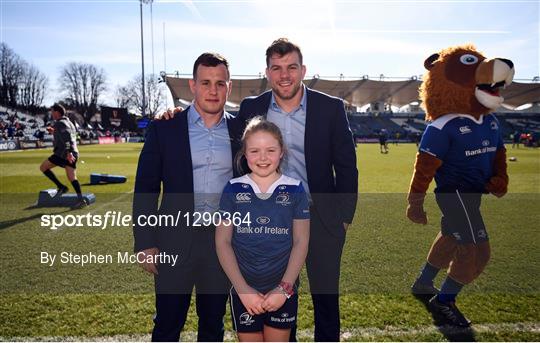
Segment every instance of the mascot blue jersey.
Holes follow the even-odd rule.
[[[439,159],[443,162],[441,167],[436,172],[435,179],[437,187],[434,192],[452,192],[456,189],[467,192],[485,192],[485,185],[491,177],[495,155],[497,150],[504,147],[498,121],[493,114],[482,116],[477,120],[472,116],[464,114],[448,114],[438,118],[427,127],[422,137],[419,148],[420,152],[427,153]]]
[[[243,219],[249,212],[250,225],[242,223],[237,226],[233,226],[232,245],[241,273],[248,284],[259,292],[265,293],[279,285],[287,267],[292,246],[293,238],[293,219],[309,219],[309,205],[306,193],[300,181],[283,175],[273,183],[266,193],[262,193],[255,182],[248,175],[244,176],[230,180],[225,187],[220,201],[220,212],[226,212],[232,214],[240,212]]]

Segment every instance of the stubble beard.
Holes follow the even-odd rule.
[[[290,94],[291,95],[286,95],[280,92],[278,88],[277,87],[273,89],[274,92],[277,96],[278,97],[283,100],[289,100],[295,97],[298,93],[300,89],[301,85],[301,83],[299,83],[295,85]]]

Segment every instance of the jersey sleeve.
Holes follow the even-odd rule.
[[[309,209],[309,203],[307,195],[303,186],[301,182],[298,186],[298,190],[295,194],[296,200],[295,202],[294,217],[293,219],[308,219],[310,218]]]
[[[231,183],[227,182],[226,186],[224,188],[223,192],[221,196],[219,207],[219,212],[224,213],[231,213],[235,212],[234,191]]]
[[[448,134],[445,130],[437,128],[431,125],[429,125],[424,132],[419,147],[419,151],[422,152],[427,153],[442,160],[448,151],[450,144],[450,138]]]

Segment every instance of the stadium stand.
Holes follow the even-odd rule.
[[[402,78],[396,79],[389,78],[379,79],[367,76],[357,79],[324,79],[314,76],[310,78],[305,78],[304,83],[312,89],[326,93],[344,99],[348,114],[351,129],[356,139],[362,142],[375,142],[379,133],[383,128],[388,132],[390,141],[398,136],[400,140],[415,142],[425,129],[427,124],[424,120],[425,115],[419,107],[418,88],[421,82],[419,77]],[[504,90],[505,104],[496,114],[502,126],[504,139],[509,142],[516,132],[540,136],[540,85],[537,78],[530,80],[516,80]],[[269,89],[269,84],[264,77],[232,77],[234,86],[228,99],[227,110],[232,113],[237,110],[240,103],[246,97],[255,95]],[[191,78],[189,74],[170,74],[163,77],[170,91],[176,106],[186,107],[190,102],[191,94],[188,83]],[[504,108],[519,108],[526,104],[530,104],[527,110],[513,111]],[[390,108],[403,110],[408,107],[407,112],[390,112]],[[356,112],[359,108],[369,112]]]
[[[391,118],[392,121],[398,125],[403,129],[409,132],[416,133],[422,132],[422,130],[416,127],[414,120],[414,118],[412,122],[409,118]]]
[[[398,132],[401,141],[414,141],[425,129],[427,124],[424,119],[424,114],[403,112],[398,113],[384,112],[368,112],[364,113],[350,112],[348,115],[350,126],[355,138],[368,142],[377,138],[380,131],[385,128],[392,140]],[[46,123],[41,116],[35,116],[16,110],[0,107],[0,141],[12,140],[27,141],[49,141],[53,138],[45,130]],[[504,139],[510,141],[514,133],[521,133],[540,135],[540,113],[501,112],[496,114],[501,125]],[[77,125],[80,140],[86,142],[90,140],[94,141],[101,137],[124,137],[126,141],[137,133],[132,133],[105,129],[98,123]],[[233,115],[237,112],[231,111]]]
[[[51,123],[45,119],[49,116],[45,114],[32,115],[21,110],[0,106],[0,151],[10,150],[40,148],[48,148],[52,147],[53,136],[47,132],[47,127]],[[77,129],[79,144],[95,144],[121,142],[137,142],[143,140],[142,132],[130,132],[129,130],[121,128],[104,128],[99,122],[85,123],[81,116],[68,110],[68,117],[75,118],[74,123]]]
[[[45,122],[39,117],[30,115],[30,114],[0,106],[0,139],[7,140],[15,137],[24,138],[34,137],[35,132],[43,127]]]
[[[305,83],[313,88],[344,99],[351,129],[358,142],[377,142],[380,131],[385,129],[390,140],[397,139],[404,141],[417,142],[426,127],[425,116],[418,104],[418,88],[420,81],[415,78],[397,81],[376,81],[367,78],[359,80],[338,80],[305,79]],[[516,111],[501,109],[496,114],[502,128],[504,138],[508,143],[516,135],[522,136],[533,145],[540,145],[540,90],[538,80],[533,82],[523,83],[515,82],[505,90],[505,105],[509,108],[516,108],[525,104],[531,104],[527,109]],[[52,136],[47,133],[45,127],[48,123],[43,120],[47,115],[33,116],[25,112],[0,106],[0,144],[0,150],[10,150],[16,148],[46,147],[52,145]],[[85,123],[83,116],[73,113],[81,144],[95,144],[99,142],[117,142],[121,141],[136,142],[142,141],[145,128],[150,120],[138,120],[138,132],[131,132],[124,128],[108,126],[101,121],[101,113],[93,118],[90,123]],[[227,110],[234,115],[238,109],[238,105],[244,97],[258,94],[269,87],[264,77],[254,79],[239,79],[234,81],[235,85],[227,103]],[[164,77],[176,105],[186,107],[192,102],[188,100],[191,96],[188,85],[190,76],[182,77],[177,75]],[[356,112],[361,108],[368,112]],[[393,112],[389,109],[401,109]]]

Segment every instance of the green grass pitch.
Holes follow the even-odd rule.
[[[2,213],[0,220],[0,340],[35,339],[72,340],[95,339],[149,339],[154,309],[152,279],[135,265],[63,265],[50,267],[40,264],[40,251],[55,253],[63,251],[107,253],[132,250],[132,233],[129,227],[114,227],[103,229],[76,227],[53,230],[40,226],[40,215],[56,213],[67,214],[105,213],[108,209],[130,214],[132,192],[140,143],[96,146],[82,146],[78,174],[84,192],[96,193],[97,202],[84,210],[68,211],[64,208],[32,208],[39,190],[54,187],[39,171],[39,165],[52,151],[46,150],[0,153],[0,202]],[[390,145],[390,154],[382,155],[377,144],[360,144],[357,149],[360,192],[356,218],[348,232],[342,262],[341,295],[342,340],[400,341],[404,340],[435,341],[446,339],[435,327],[424,307],[409,294],[409,288],[424,261],[431,243],[439,229],[440,214],[431,194],[425,199],[429,222],[426,226],[415,225],[405,218],[406,194],[412,171],[416,148],[414,144]],[[540,341],[540,261],[540,150],[508,148],[508,156],[517,156],[517,162],[509,162],[510,185],[508,194],[500,199],[484,195],[482,208],[492,245],[492,260],[481,277],[465,289],[458,299],[462,311],[473,321],[477,339],[485,341]],[[312,340],[313,321],[310,297],[306,293],[307,281],[303,271],[299,313],[299,339]],[[129,181],[125,184],[88,186],[90,172],[127,175]],[[196,316],[192,305],[186,329],[189,338],[196,329]],[[233,339],[229,315],[225,319],[229,339]],[[56,173],[63,182],[66,176],[62,169],[56,168]]]

